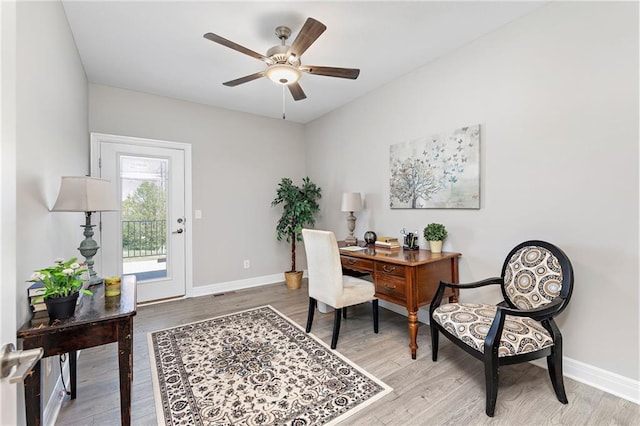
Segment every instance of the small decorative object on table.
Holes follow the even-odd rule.
[[[53,266],[34,271],[29,282],[42,282],[44,286],[44,290],[40,295],[32,300],[36,303],[43,299],[51,320],[68,318],[74,315],[76,302],[80,292],[89,295],[94,294],[90,291],[82,288],[84,280],[81,277],[83,273],[87,272],[87,269],[82,269],[80,264],[77,263],[77,258],[73,258],[66,261],[63,259],[56,259]]]
[[[418,240],[418,232],[416,231],[412,233],[407,231],[403,228],[401,234],[404,235],[404,244],[403,249],[408,250],[417,250],[419,249]]]
[[[120,295],[121,291],[121,278],[118,276],[114,277],[104,278],[105,292],[105,296],[108,297],[116,296]]]
[[[432,253],[441,253],[443,240],[447,237],[448,234],[444,225],[437,223],[432,223],[427,225],[424,229],[424,238],[429,241],[430,249]]]
[[[367,231],[364,235],[364,240],[367,244],[371,244],[375,243],[377,236],[375,232],[371,231]]]

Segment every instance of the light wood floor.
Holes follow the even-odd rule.
[[[380,308],[380,333],[373,334],[369,304],[351,308],[347,321],[343,320],[337,350],[394,389],[392,393],[344,421],[344,425],[475,425],[488,424],[511,425],[640,425],[640,406],[569,379],[564,380],[570,404],[564,405],[557,401],[546,370],[527,364],[502,367],[495,417],[491,419],[484,414],[485,398],[483,368],[481,363],[441,337],[438,363],[432,362],[428,326],[421,325],[418,335],[418,355],[416,360],[411,360],[405,316]],[[290,291],[282,283],[222,295],[206,296],[139,307],[134,323],[134,378],[132,390],[132,425],[155,425],[156,419],[147,343],[147,333],[181,324],[197,321],[262,305],[271,305],[301,325],[305,326],[308,300],[305,280],[302,290]],[[78,363],[78,391],[76,400],[65,402],[58,417],[57,425],[119,425],[119,389],[116,343],[82,351]],[[312,332],[329,345],[331,336],[333,315],[316,313]]]

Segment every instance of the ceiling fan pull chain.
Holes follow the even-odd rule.
[[[283,109],[282,119],[284,120],[286,119],[285,110],[285,97],[286,99],[285,90],[285,85],[282,85],[282,111]]]

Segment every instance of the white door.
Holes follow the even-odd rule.
[[[141,302],[184,296],[186,291],[186,260],[187,234],[191,231],[186,215],[185,150],[180,147],[168,147],[166,142],[119,137],[102,137],[97,144],[99,172],[100,177],[112,181],[120,204],[120,212],[102,213],[101,225],[101,270],[103,276],[133,274],[137,276],[137,300]]]

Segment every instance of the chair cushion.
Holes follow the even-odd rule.
[[[505,293],[512,303],[522,309],[531,309],[547,304],[560,294],[562,288],[563,278],[562,269],[558,260],[551,251],[543,247],[533,246],[525,246],[512,255],[506,266],[504,273]]]
[[[475,350],[484,353],[484,342],[496,314],[497,308],[493,305],[464,303],[452,303],[442,305],[433,312],[433,319],[450,333]],[[537,351],[553,345],[553,341],[549,333],[540,323],[530,318],[506,315],[498,356],[501,357],[517,355]]]
[[[340,308],[366,302],[375,299],[374,295],[375,291],[374,284],[366,280],[345,275],[343,278],[343,291],[336,301],[335,305],[331,304],[334,308]]]

